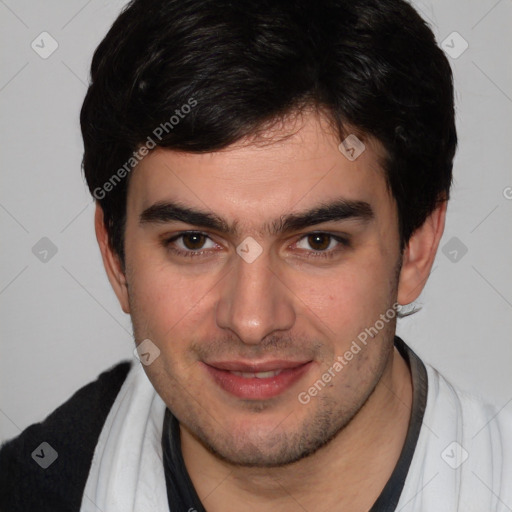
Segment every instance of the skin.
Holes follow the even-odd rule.
[[[140,162],[132,174],[128,192],[124,271],[109,243],[100,206],[96,213],[96,232],[108,277],[124,311],[131,315],[137,344],[148,337],[162,352],[145,370],[155,389],[180,422],[184,459],[195,488],[208,511],[368,510],[381,492],[393,470],[405,440],[412,401],[412,386],[409,368],[393,346],[395,322],[391,321],[305,406],[296,397],[321,378],[364,329],[372,326],[396,302],[407,305],[418,297],[428,277],[444,226],[446,203],[442,203],[415,233],[401,255],[396,206],[378,162],[383,150],[375,140],[365,140],[366,150],[352,163],[338,149],[339,140],[323,116],[308,110],[264,131],[257,139],[245,139],[218,153],[194,154],[156,149]],[[307,373],[281,395],[265,400],[244,400],[231,395],[217,385],[204,369],[204,362],[239,359],[258,361],[276,359],[313,361]],[[284,215],[303,212],[338,199],[368,202],[374,214],[370,219],[353,218],[326,222],[292,232],[273,232],[266,228]],[[140,222],[140,213],[160,201],[171,201],[221,217],[238,231],[223,233],[182,222]],[[250,235],[264,251],[253,263],[246,263],[235,250]],[[163,241],[188,230],[202,231],[210,238],[180,238],[166,247]],[[332,239],[308,237],[314,231],[348,238],[347,247]],[[188,256],[176,254],[172,248],[189,252]],[[205,244],[201,250],[189,242]]]

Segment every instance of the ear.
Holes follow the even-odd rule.
[[[423,224],[412,235],[403,253],[402,265],[399,278],[398,293],[397,299],[399,304],[404,305],[408,304],[417,299],[424,287],[428,278],[433,264],[440,240],[444,230],[447,202],[443,200],[429,216]]]
[[[130,312],[128,296],[128,291],[126,278],[118,255],[113,250],[109,242],[109,238],[107,230],[105,226],[103,211],[99,203],[96,203],[95,218],[95,228],[96,236],[101,253],[104,265],[108,278],[124,312],[128,314]]]

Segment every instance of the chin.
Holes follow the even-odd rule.
[[[196,430],[195,437],[202,443],[205,448],[218,458],[232,465],[246,467],[272,468],[286,466],[297,462],[314,454],[332,441],[336,436],[349,422],[352,417],[344,418],[342,414],[326,411],[322,412],[316,411],[312,419],[306,420],[300,425],[285,431],[276,432],[276,427],[271,427],[264,436],[261,432],[261,427],[256,431],[251,432],[247,429],[240,428],[229,435],[226,429],[223,436],[219,436],[218,431],[215,435],[210,436]]]

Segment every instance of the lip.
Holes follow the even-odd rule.
[[[308,362],[308,361],[273,360],[272,360],[267,361],[256,362],[252,361],[227,361],[203,363],[220,370],[236,371],[256,373],[260,372],[281,370],[282,369],[290,369],[298,367]]]
[[[263,362],[225,361],[221,362],[201,363],[211,377],[224,391],[241,399],[254,400],[263,400],[275,397],[283,393],[303,377],[312,366],[312,361],[296,361],[274,360]],[[280,371],[277,375],[262,378],[256,377],[244,377],[231,372],[248,373],[273,372]]]

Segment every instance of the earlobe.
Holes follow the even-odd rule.
[[[126,277],[121,264],[119,257],[114,251],[111,246],[107,230],[104,223],[103,209],[97,202],[95,213],[95,228],[96,236],[102,257],[103,262],[108,278],[124,312],[128,314],[130,313],[127,284]]]
[[[404,250],[398,288],[398,299],[399,304],[404,305],[408,304],[417,299],[424,287],[428,278],[433,264],[440,240],[444,230],[447,202],[443,200],[429,216],[423,224],[412,235]]]

